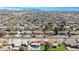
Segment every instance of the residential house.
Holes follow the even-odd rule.
[[[37,30],[33,31],[32,32],[32,37],[44,37],[45,36],[43,31]]]
[[[77,43],[76,45],[76,40],[74,39],[68,39],[64,41],[65,45],[68,46],[72,47],[76,47]]]
[[[45,31],[44,34],[48,36],[50,36],[56,33],[53,31]]]
[[[71,31],[70,34],[73,35],[79,35],[79,31]]]

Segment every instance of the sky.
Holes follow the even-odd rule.
[[[79,10],[79,8],[78,8],[79,6],[78,4],[79,4],[78,0],[72,0],[72,1],[71,0],[0,0],[0,7],[54,7],[53,9],[52,8],[50,8],[49,9],[47,8],[45,10],[61,10],[62,9],[62,10]],[[76,6],[77,8],[55,8],[55,7],[75,7]],[[77,2],[75,3],[75,1]],[[74,3],[73,3],[74,2]],[[1,9],[1,8],[0,9]]]
[[[2,6],[9,7],[15,7],[13,6],[22,7],[26,7],[30,6],[31,7],[35,7],[39,6],[40,7],[44,7],[45,6],[50,7],[54,6],[54,7],[59,6],[63,7],[61,6],[78,6],[79,4],[78,0],[71,0],[73,1],[69,0],[0,0],[0,7],[4,7]],[[73,2],[74,2],[74,3],[73,4]],[[75,2],[76,2],[76,3],[75,4]]]

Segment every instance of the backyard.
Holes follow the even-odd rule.
[[[46,50],[51,51],[66,51],[67,49],[63,43],[62,45],[61,45],[56,48],[48,47],[48,49]],[[40,46],[42,51],[46,48],[44,46]]]

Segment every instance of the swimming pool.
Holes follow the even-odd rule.
[[[38,45],[31,45],[32,50],[40,50],[40,46]]]
[[[31,47],[35,48],[39,48],[39,45],[31,45]]]

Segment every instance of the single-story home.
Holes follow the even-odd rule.
[[[53,43],[52,46],[53,48],[57,48],[58,47],[58,43]]]
[[[39,30],[35,31],[32,31],[32,36],[35,37],[33,36],[38,37],[43,37],[44,36],[44,32],[42,31],[37,31]]]
[[[74,39],[68,39],[63,42],[68,46],[73,47],[75,47],[77,45],[76,42],[76,40]]]
[[[56,33],[53,31],[45,31],[45,35],[52,35]]]
[[[79,31],[71,31],[70,34],[73,35],[79,35]]]

